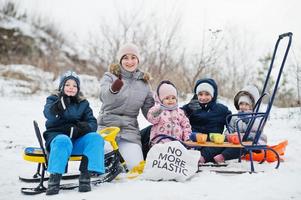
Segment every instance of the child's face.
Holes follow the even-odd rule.
[[[210,95],[211,94],[205,91],[202,91],[198,93],[198,101],[203,104],[207,104],[208,103],[212,100],[212,96]]]
[[[242,102],[239,104],[239,107],[240,111],[247,111],[252,110],[251,104],[250,106],[248,103]]]
[[[64,87],[64,93],[68,96],[74,96],[76,95],[78,91],[77,84],[75,81],[76,80],[70,79],[66,81]]]
[[[126,54],[125,57],[124,55],[121,61],[121,64],[124,69],[130,72],[132,72],[136,70],[138,65],[138,58],[134,55],[130,54]]]
[[[177,102],[177,98],[173,95],[172,95],[165,97],[162,101],[163,105],[170,107],[175,106]]]

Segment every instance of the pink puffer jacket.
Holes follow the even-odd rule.
[[[174,110],[163,110],[161,109],[159,104],[154,105],[149,111],[147,115],[147,119],[153,124],[152,130],[151,128],[150,140],[159,134],[165,134],[177,138],[178,140],[185,141],[189,140],[189,137],[191,133],[191,126],[188,119],[185,115],[183,110],[179,108],[178,108]],[[166,142],[168,140],[166,140],[162,142]],[[152,142],[156,143],[156,140]]]

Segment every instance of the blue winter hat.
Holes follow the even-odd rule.
[[[66,71],[60,78],[59,89],[61,92],[67,80],[72,79],[76,82],[78,90],[79,92],[80,88],[80,81],[79,76],[76,74],[77,73],[71,70]]]

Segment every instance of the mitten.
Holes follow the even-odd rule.
[[[53,105],[51,108],[52,112],[56,115],[61,113],[70,105],[71,101],[70,97],[69,97],[65,95],[59,95],[58,99]]]
[[[163,111],[160,105],[155,105],[154,109],[153,109],[151,114],[152,114],[153,117],[158,117],[162,112]]]
[[[193,140],[191,141],[196,142],[196,136],[197,132],[192,132],[190,135],[190,140]]]
[[[189,108],[193,111],[195,111],[201,109],[201,107],[197,97],[197,95],[194,95],[192,99],[190,101],[188,105]]]
[[[124,83],[123,82],[121,79],[121,76],[119,76],[119,78],[115,80],[112,84],[110,89],[112,93],[116,94],[117,93],[120,91]]]
[[[69,96],[71,104],[72,103],[79,103],[79,96],[77,95],[75,96]]]
[[[73,127],[73,132],[71,132],[70,136],[72,139],[76,139],[92,131],[91,130],[91,129],[88,123],[86,122],[76,122],[78,123],[74,126]]]
[[[239,111],[241,112],[238,112],[238,116],[241,120],[242,119],[243,122],[247,124],[249,123],[250,118],[245,118],[250,116],[248,115],[241,115],[248,112]]]

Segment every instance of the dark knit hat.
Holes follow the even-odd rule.
[[[76,74],[77,73],[71,70],[66,71],[60,78],[59,89],[61,92],[67,80],[72,79],[76,82],[78,90],[79,92],[80,90],[80,81],[79,76]]]

